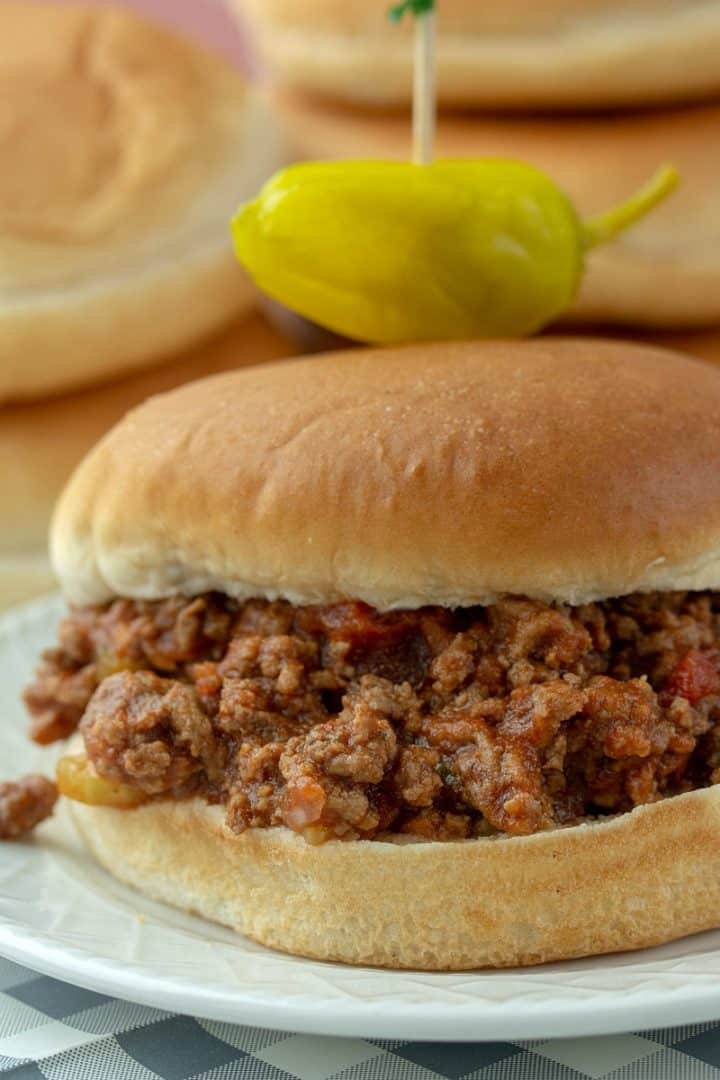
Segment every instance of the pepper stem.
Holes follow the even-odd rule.
[[[679,172],[672,165],[663,165],[642,188],[620,205],[593,217],[583,223],[585,247],[588,250],[608,242],[643,218],[657,205],[666,199],[676,188],[680,180]]]

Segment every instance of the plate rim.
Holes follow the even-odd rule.
[[[520,1011],[510,1002],[404,1003],[394,1008],[385,995],[376,1002],[365,998],[339,1003],[303,1002],[244,992],[242,985],[196,985],[176,976],[152,976],[128,964],[95,955],[82,949],[33,940],[30,932],[16,932],[10,919],[0,916],[0,954],[41,973],[102,994],[164,1011],[194,1016],[204,1019],[309,1035],[449,1042],[486,1042],[583,1037],[649,1031],[720,1020],[720,984],[688,986],[631,992],[598,991],[592,999],[580,996],[577,1001],[554,1002],[552,997],[523,1002]]]

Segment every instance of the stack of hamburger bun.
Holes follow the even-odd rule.
[[[254,291],[234,259],[228,237],[227,219],[238,198],[249,196],[282,161],[281,140],[264,103],[229,63],[127,9],[8,1],[0,5],[0,150],[0,484],[6,526],[0,541],[0,605],[49,587],[50,571],[44,552],[51,507],[71,468],[110,424],[148,394],[210,371],[285,355],[290,346],[254,315]]]
[[[681,187],[666,204],[612,245],[593,254],[570,321],[595,328],[625,328],[654,335],[681,331],[683,344],[700,355],[720,359],[717,337],[703,332],[720,324],[720,201],[716,180],[720,157],[720,72],[714,61],[720,41],[720,5],[710,0],[634,0],[630,3],[565,0],[476,4],[463,0],[440,0],[438,7],[438,88],[441,108],[437,152],[440,157],[513,157],[538,165],[569,193],[583,216],[610,206],[640,185],[663,161],[673,163],[681,173]],[[275,100],[297,155],[309,158],[408,158],[411,150],[407,106],[412,81],[410,28],[388,25],[386,0],[355,4],[332,0],[300,5],[278,0],[236,0],[250,23],[269,71]]]
[[[718,92],[720,84],[715,58],[720,42],[720,21],[714,0],[515,0],[510,4],[501,0],[440,0],[438,7],[441,20],[438,53],[438,92],[443,105],[487,109],[601,109],[694,101]],[[232,0],[256,30],[262,55],[277,81],[294,90],[348,103],[388,107],[409,103],[413,59],[410,29],[398,36],[388,33],[386,0],[304,0]]]

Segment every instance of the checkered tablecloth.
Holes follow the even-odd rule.
[[[235,1080],[464,1080],[715,1080],[720,1077],[720,1024],[701,1024],[663,1031],[596,1038],[525,1042],[442,1044],[399,1041],[325,1038],[250,1028],[175,1015],[113,999],[46,977],[0,958],[0,1075],[6,1080]]]

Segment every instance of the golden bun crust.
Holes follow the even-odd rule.
[[[187,347],[227,323],[254,302],[254,291],[233,257],[226,221],[237,201],[250,196],[284,158],[268,107],[226,63],[128,11],[5,0],[0,6],[0,262],[0,401],[45,395],[126,372]]]
[[[312,847],[287,829],[252,830],[236,836],[223,825],[223,809],[198,802],[155,802],[130,811],[69,804],[90,852],[116,877],[155,899],[227,925],[265,945],[322,960],[428,970],[451,970],[522,965],[651,946],[720,925],[720,787],[671,798],[604,821],[525,837],[449,842],[334,842]]]
[[[720,88],[720,76],[716,60],[720,43],[720,11],[714,0],[512,0],[444,0],[439,11],[438,78],[440,101],[445,104],[499,108],[611,107],[676,102],[711,95]],[[340,100],[384,105],[407,103],[412,83],[412,51],[410,27],[388,27],[384,0],[230,0],[243,20],[249,18],[259,37],[261,49],[275,79],[282,84]]]
[[[330,354],[210,378],[153,399],[130,414],[80,464],[59,502],[51,535],[52,558],[63,589],[71,603],[102,602],[115,595],[151,598],[216,589],[235,596],[283,596],[298,604],[357,598],[380,608],[490,603],[507,592],[573,603],[640,590],[717,588],[720,584],[720,374],[712,366],[657,348],[593,339],[545,338],[522,342],[471,342]]]
[[[75,466],[104,433],[130,409],[149,397],[206,375],[289,356],[295,349],[259,315],[238,321],[211,340],[172,361],[109,383],[49,400],[6,407],[0,410],[0,517],[4,525],[0,533],[0,602],[12,593],[13,598],[22,599],[33,589],[36,561],[47,546],[47,532],[54,503]],[[30,577],[29,588],[13,588],[13,575],[19,553],[32,554],[28,571]],[[53,580],[47,560],[38,580],[45,583]],[[3,559],[10,562],[8,575],[2,574]],[[20,581],[27,577],[20,566]]]
[[[720,189],[716,181],[720,170],[720,106],[695,109],[584,119],[580,118],[544,119],[441,116],[438,131],[439,157],[508,157],[529,161],[547,172],[573,199],[582,215],[591,215],[622,200],[644,183],[662,162],[672,162],[683,178],[676,193],[642,222],[612,244],[589,254],[586,277],[570,318],[668,329],[720,324]],[[410,152],[410,124],[403,114],[380,115],[319,104],[297,95],[275,95],[274,105],[297,155],[309,158],[407,157]]]

